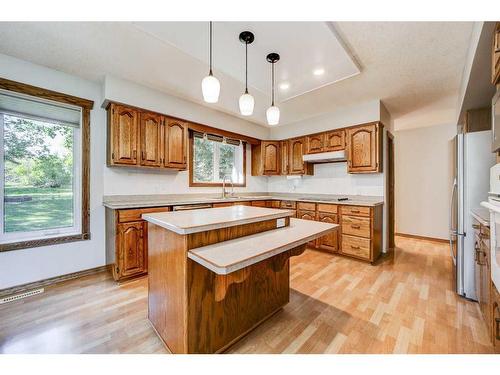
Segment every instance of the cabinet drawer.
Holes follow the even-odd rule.
[[[276,201],[274,200],[272,201],[266,201],[266,207],[271,208],[280,208],[280,201]]]
[[[252,201],[251,204],[252,206],[259,207],[266,207],[266,201],[262,200],[263,201]]]
[[[131,209],[118,210],[118,222],[122,223],[127,222],[138,221],[142,220],[142,214],[149,213],[161,212],[165,212],[170,211],[170,207],[153,207],[149,208]]]
[[[281,208],[292,209],[296,209],[296,205],[297,206],[295,201],[281,201]]]
[[[316,209],[316,205],[315,203],[307,202],[298,202],[297,205],[297,209],[302,210],[315,211]]]
[[[369,238],[371,234],[370,227],[371,218],[360,217],[348,216],[342,215],[342,234],[345,234]]]
[[[233,205],[233,203],[231,202],[222,202],[218,203],[213,203],[212,206],[213,208],[228,207]]]
[[[365,216],[370,216],[370,207],[354,206],[342,206],[341,209],[342,214],[344,215]]]
[[[371,240],[367,239],[355,237],[343,234],[342,239],[341,252],[346,254],[351,255],[365,259],[370,260],[370,254]]]
[[[252,204],[252,202],[248,201],[243,201],[239,202],[235,202],[234,205],[236,205],[251,206]]]
[[[337,213],[338,211],[338,206],[333,204],[330,204],[318,203],[317,207],[317,211],[320,212],[333,213]]]

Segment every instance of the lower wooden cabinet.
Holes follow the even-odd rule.
[[[126,278],[147,273],[147,223],[142,221],[128,223],[118,224],[117,233],[117,253],[116,262],[113,271],[116,279]]]
[[[317,240],[317,247],[324,250],[336,253],[338,250],[338,230],[333,232],[323,237],[322,237]],[[338,216],[335,214],[318,212],[318,221],[334,224],[338,224]]]
[[[148,231],[147,222],[142,219],[142,214],[156,212],[165,212],[171,209],[168,207],[154,207],[150,208],[128,209],[113,210],[106,207],[106,264],[111,265],[114,279],[120,281],[147,274],[148,268],[148,238],[147,233]]]

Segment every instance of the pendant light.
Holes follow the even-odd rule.
[[[267,121],[269,125],[278,125],[280,116],[280,111],[278,107],[274,103],[274,86],[275,82],[274,75],[274,64],[280,59],[280,55],[276,53],[269,53],[266,58],[269,63],[271,63],[272,69],[272,101],[271,106],[267,109],[266,113]]]
[[[254,107],[254,100],[253,96],[248,93],[248,44],[251,44],[254,40],[254,34],[249,31],[245,31],[240,33],[239,37],[239,41],[245,44],[245,92],[239,99],[239,103],[240,113],[244,116],[248,116],[252,115]]]
[[[202,81],[202,90],[204,101],[208,103],[215,103],[218,101],[220,90],[220,84],[218,79],[213,76],[212,69],[212,23],[210,20],[209,25],[209,60],[210,66],[209,75],[205,77]]]

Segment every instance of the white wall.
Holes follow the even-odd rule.
[[[107,75],[103,89],[104,100],[119,102],[197,122],[233,132],[264,139],[268,137],[268,129],[264,127],[206,107],[124,80],[113,77]],[[220,192],[220,188],[214,187],[189,187],[189,176],[188,171],[147,171],[105,167],[103,176],[104,186],[104,195],[147,194],[164,194],[205,193]],[[247,145],[247,187],[235,188],[235,191],[258,192],[267,192],[267,177],[254,177],[250,175],[251,167],[251,147]]]
[[[449,211],[453,164],[452,151],[452,140],[456,133],[456,125],[440,125],[408,130],[397,131],[395,135],[395,205],[396,211],[395,220],[396,232],[443,239],[448,239]]]
[[[95,101],[94,108],[91,112],[91,145],[90,208],[91,240],[58,245],[19,250],[0,253],[0,289],[100,266],[105,264],[104,241],[104,209],[102,205],[103,185],[102,178],[105,159],[105,111],[100,108],[101,98],[101,89],[100,85],[63,73],[0,54],[0,75],[5,78],[73,95]]]

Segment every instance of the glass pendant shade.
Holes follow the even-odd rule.
[[[220,84],[218,79],[211,74],[207,75],[202,81],[202,90],[204,101],[208,103],[217,103],[219,97],[220,89]]]
[[[254,100],[253,96],[246,92],[239,98],[239,106],[241,115],[245,116],[249,116],[252,115],[254,107]]]
[[[280,115],[280,111],[278,107],[273,105],[267,109],[266,114],[268,125],[277,125],[279,122]]]

